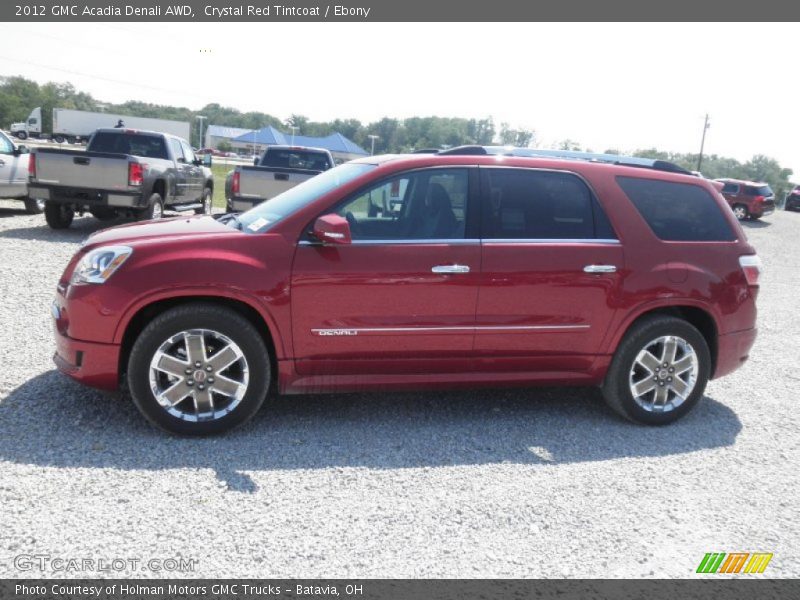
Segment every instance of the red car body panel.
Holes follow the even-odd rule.
[[[206,217],[179,218],[110,229],[95,234],[66,267],[55,303],[58,368],[88,385],[109,389],[117,388],[123,371],[125,333],[143,309],[160,301],[204,298],[240,302],[259,316],[274,347],[280,392],[293,393],[323,391],[513,385],[532,383],[600,385],[621,337],[636,318],[658,307],[695,307],[711,316],[718,335],[715,377],[729,373],[745,360],[755,337],[757,287],[748,286],[737,257],[755,252],[716,187],[703,179],[646,169],[576,161],[485,156],[415,156],[375,160],[378,167],[289,215],[263,234],[246,234]],[[578,174],[590,185],[616,233],[617,240],[540,241],[535,243],[470,239],[443,243],[312,245],[302,242],[314,219],[364,185],[404,170],[433,166],[499,166],[569,171]],[[713,195],[738,239],[730,242],[667,242],[659,240],[616,182],[617,175],[679,181],[701,186]],[[104,285],[76,285],[69,282],[77,261],[89,250],[107,244],[133,246],[134,254]],[[469,272],[454,276],[430,271],[440,265],[469,267]],[[582,268],[596,264],[616,266],[616,273],[588,274]]]

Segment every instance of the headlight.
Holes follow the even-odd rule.
[[[106,246],[94,249],[85,255],[76,266],[71,278],[71,284],[89,283],[94,284],[102,284],[132,255],[133,249],[127,246]]]

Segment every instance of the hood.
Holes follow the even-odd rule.
[[[198,217],[179,217],[150,221],[139,224],[129,224],[117,226],[94,233],[87,238],[85,245],[90,246],[118,244],[155,239],[164,240],[164,239],[227,233],[235,233],[235,230],[221,223],[209,216],[200,216]]]

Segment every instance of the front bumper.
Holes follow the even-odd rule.
[[[716,367],[713,377],[715,379],[727,375],[742,366],[748,359],[750,350],[754,343],[757,333],[757,329],[753,328],[718,336],[718,347]]]
[[[108,390],[116,390],[119,386],[119,368],[120,346],[115,344],[107,344],[77,340],[69,337],[65,334],[66,327],[58,301],[54,301],[51,307],[51,312],[54,319],[54,330],[56,345],[56,350],[53,359],[58,369],[63,373],[83,384],[93,387]]]

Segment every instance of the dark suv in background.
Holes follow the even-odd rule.
[[[789,193],[786,198],[785,203],[785,210],[790,211],[800,211],[800,185],[793,188]]]
[[[775,209],[774,194],[770,186],[766,183],[724,178],[715,180],[723,183],[722,194],[730,206],[738,220],[754,219],[755,220],[773,213]]]

